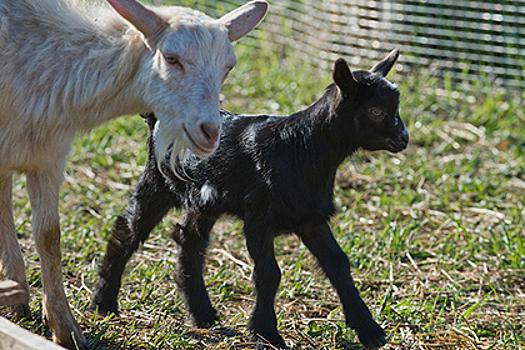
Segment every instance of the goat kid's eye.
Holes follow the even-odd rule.
[[[386,115],[386,114],[383,110],[376,108],[370,108],[369,111],[369,117],[374,121],[379,121],[383,120]]]

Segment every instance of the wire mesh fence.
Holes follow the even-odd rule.
[[[266,40],[273,44],[289,48],[297,52],[298,56],[322,68],[327,68],[337,57],[344,57],[355,67],[364,67],[381,58],[393,48],[400,48],[402,55],[396,67],[399,73],[425,67],[438,76],[448,75],[453,81],[466,80],[473,83],[483,78],[495,85],[510,88],[525,89],[525,0],[502,1],[498,0],[384,0],[380,1],[360,0],[270,0],[270,11],[260,28]],[[184,3],[204,11],[210,15],[217,16],[245,2],[245,0],[197,0]]]

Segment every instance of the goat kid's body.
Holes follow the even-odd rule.
[[[234,115],[222,110],[225,132],[218,151],[212,154],[209,160],[194,158],[178,168],[178,174],[189,179],[190,184],[171,177],[172,195],[177,197],[177,203],[189,212],[204,213],[208,216],[218,218],[223,215],[233,216],[244,220],[250,207],[257,211],[270,224],[269,229],[276,234],[290,233],[298,227],[311,221],[326,221],[335,212],[332,200],[332,191],[336,169],[342,159],[334,156],[334,147],[325,141],[330,139],[319,134],[323,124],[305,114],[287,117]],[[315,149],[308,147],[311,138],[317,138]],[[267,165],[276,163],[278,161],[278,167]],[[220,164],[228,165],[221,169]]]
[[[352,116],[362,108],[360,101],[371,96],[358,96],[347,104],[338,85],[332,84],[321,99],[305,110],[287,117],[234,115],[223,111],[223,131],[219,148],[208,159],[190,158],[177,165],[178,177],[171,172],[164,161],[162,169],[167,178],[162,175],[156,166],[154,137],[150,136],[150,152],[146,168],[128,205],[126,212],[118,217],[100,271],[100,279],[94,301],[101,311],[118,312],[117,297],[125,264],[134,252],[171,208],[184,208],[185,220],[172,234],[179,245],[178,281],[196,325],[203,327],[211,325],[219,318],[208,297],[202,278],[203,263],[210,232],[216,220],[225,213],[244,220],[244,232],[249,252],[255,263],[254,278],[257,294],[257,300],[250,326],[254,332],[278,347],[284,347],[285,343],[277,331],[273,302],[281,276],[274,254],[273,240],[277,235],[292,232],[298,235],[317,259],[339,294],[348,325],[356,330],[362,343],[369,348],[385,345],[385,335],[360,297],[351,277],[349,260],[333,237],[328,222],[334,212],[333,189],[336,170],[343,160],[357,149],[365,146],[369,149],[388,149],[395,152],[405,149],[408,135],[397,114],[397,90],[376,96],[388,108],[393,117],[388,122],[390,131],[373,130],[383,135],[379,141],[371,142],[375,135],[367,135],[365,123]],[[151,116],[146,120],[153,131],[155,121]],[[391,138],[392,145],[385,146],[383,138]],[[187,177],[187,181],[180,181],[179,176]],[[392,87],[384,85],[379,90]]]
[[[87,344],[68,306],[62,283],[58,197],[68,153],[76,133],[87,131],[104,122],[121,115],[152,111],[159,114],[158,137],[164,144],[190,149],[201,155],[207,155],[217,146],[220,120],[217,110],[220,85],[235,62],[231,43],[244,35],[259,22],[266,11],[266,3],[253,3],[229,13],[225,19],[212,19],[197,11],[181,7],[147,8],[134,0],[107,0],[113,7],[73,0],[0,0],[0,276],[17,282],[29,293],[23,259],[17,240],[12,211],[12,175],[16,172],[25,173],[33,213],[33,233],[41,263],[44,294],[44,314],[57,342],[72,349],[87,349]],[[30,317],[28,301],[14,308],[17,315]]]
[[[274,344],[285,345],[274,331],[262,332],[260,328],[264,323],[274,328],[273,298],[281,275],[273,258],[273,238],[279,234],[295,232],[302,228],[325,224],[334,212],[332,193],[335,171],[341,159],[330,162],[317,162],[317,157],[332,150],[328,143],[319,149],[304,148],[305,137],[320,137],[308,129],[321,127],[304,115],[287,117],[262,116],[239,116],[223,111],[223,132],[219,148],[207,159],[192,158],[176,170],[191,180],[186,182],[169,172],[169,168],[163,162],[163,171],[168,173],[169,180],[165,180],[157,167],[154,152],[154,140],[150,139],[150,152],[147,166],[131,199],[126,214],[119,216],[108,248],[108,252],[101,269],[101,280],[95,301],[102,311],[118,312],[116,299],[124,266],[127,260],[171,208],[184,208],[186,220],[174,233],[175,240],[181,245],[180,258],[179,282],[187,299],[190,310],[198,326],[210,326],[218,319],[205,292],[204,285],[199,279],[203,262],[196,263],[197,256],[203,256],[213,224],[224,214],[245,220],[245,233],[248,245],[265,246],[264,253],[274,267],[272,281],[263,280],[276,288],[270,292],[271,304],[265,306],[262,311],[273,313],[254,319],[261,325],[254,325],[255,330]],[[273,164],[277,155],[282,161],[279,168],[268,168],[267,163]],[[296,123],[299,129],[289,133]],[[290,177],[290,173],[296,174],[300,180]],[[280,129],[289,130],[285,133],[279,133]],[[258,295],[267,293],[258,290]]]

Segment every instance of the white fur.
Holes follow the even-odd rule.
[[[266,11],[266,3],[260,1],[245,5],[222,19],[214,20],[197,11],[179,7],[146,8],[133,0],[108,0],[114,8],[100,2],[95,4],[80,0],[0,0],[0,274],[19,283],[28,291],[21,252],[17,244],[11,204],[11,177],[14,172],[25,173],[33,212],[33,231],[41,261],[44,296],[44,312],[57,342],[71,348],[76,344],[83,350],[87,345],[68,307],[62,284],[60,266],[60,233],[58,217],[58,193],[67,156],[76,133],[88,130],[104,122],[121,115],[154,111],[159,121],[158,135],[159,151],[166,152],[170,146],[189,150],[198,155],[208,155],[217,147],[220,122],[218,101],[221,83],[236,61],[230,41],[242,37],[259,22]],[[19,314],[28,316],[27,306],[15,308]],[[168,63],[167,54],[176,57],[180,63]]]
[[[206,203],[215,201],[217,199],[218,193],[217,189],[211,183],[207,182],[201,187],[200,195],[203,203],[206,204]]]

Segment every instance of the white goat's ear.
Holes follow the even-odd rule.
[[[371,68],[370,72],[378,73],[384,77],[386,76],[391,69],[398,58],[399,56],[399,51],[398,49],[394,49],[388,56]]]
[[[358,83],[353,75],[350,70],[345,60],[341,58],[339,58],[334,65],[333,79],[335,83],[344,94],[348,95],[352,95],[356,91],[358,87]]]
[[[219,19],[220,22],[225,25],[228,30],[228,37],[231,42],[235,41],[246,35],[249,32],[263,19],[268,9],[268,2],[261,0],[254,0],[228,13]]]
[[[136,0],[107,0],[111,5],[119,14],[147,37],[152,37],[168,25],[155,13]]]

